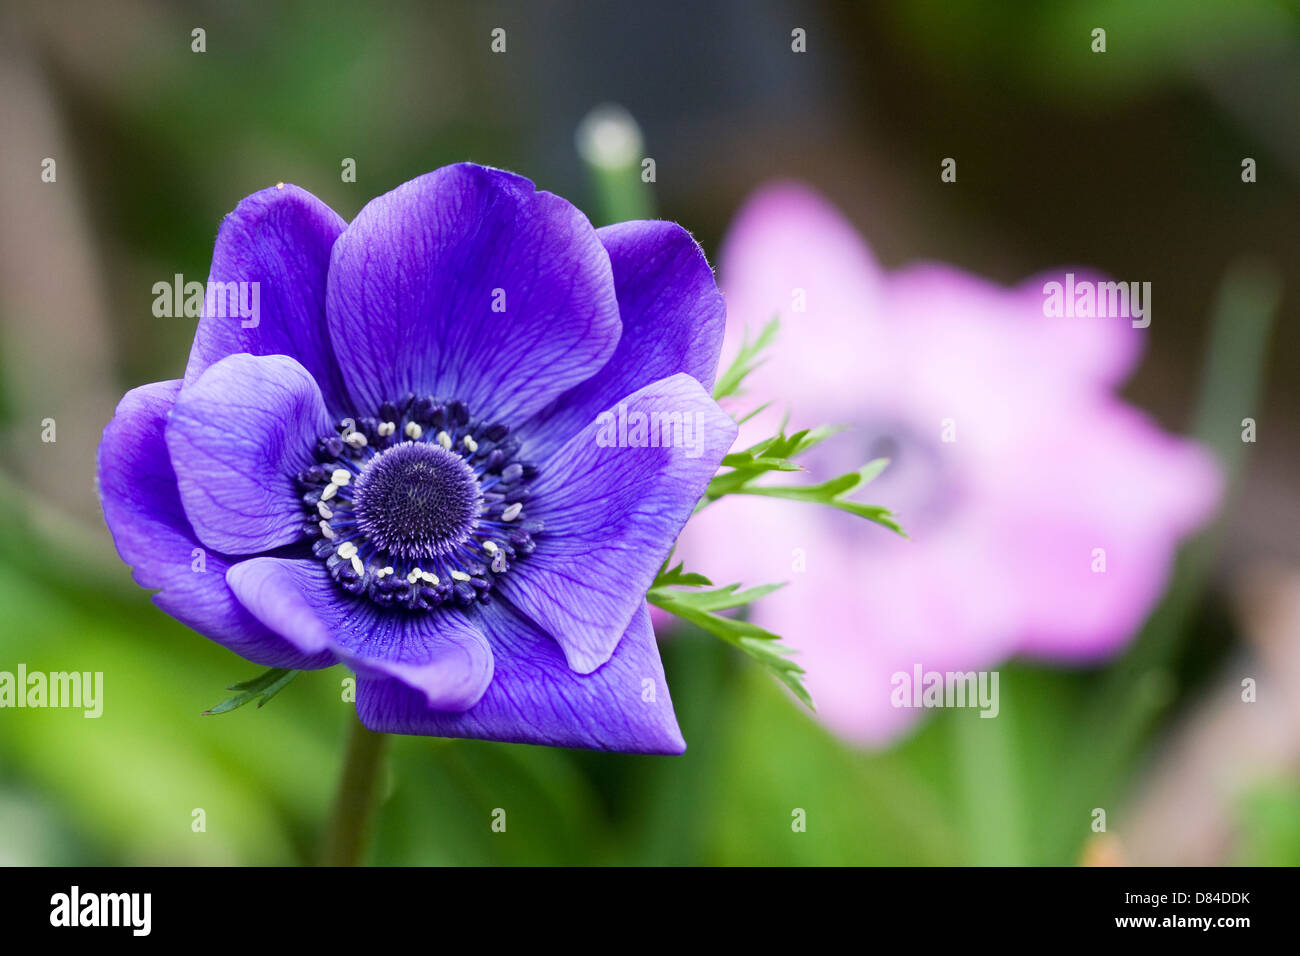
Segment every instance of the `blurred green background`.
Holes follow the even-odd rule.
[[[573,135],[584,114],[602,102],[621,102],[639,121],[656,168],[655,212],[689,227],[712,256],[735,208],[756,185],[776,176],[809,180],[847,212],[887,266],[934,257],[1007,283],[1059,263],[1082,263],[1160,286],[1164,319],[1127,395],[1174,431],[1197,431],[1229,460],[1236,484],[1219,523],[1185,552],[1175,586],[1129,653],[1104,669],[1065,672],[1013,663],[1003,668],[1002,720],[980,722],[971,711],[941,712],[890,751],[863,754],[837,741],[750,662],[707,636],[686,632],[663,643],[665,665],[689,749],[683,758],[647,758],[431,739],[396,740],[371,862],[397,864],[1300,863],[1300,395],[1295,263],[1300,262],[1300,8],[1265,0],[826,3],[292,3],[8,3],[0,14],[0,415],[8,518],[0,545],[0,669],[104,671],[106,707],[97,721],[70,710],[0,710],[0,864],[296,863],[316,860],[353,708],[340,700],[341,668],[302,675],[266,707],[201,718],[229,684],[259,671],[156,611],[113,552],[93,491],[94,448],[121,392],[183,370],[194,321],[152,316],[154,281],[206,276],[218,222],[246,194],[280,180],[304,185],[350,219],[368,199],[441,164],[467,159],[515,169],[604,219],[611,199],[580,162]],[[1229,427],[1241,403],[1257,411],[1260,442],[1243,447]],[[961,156],[960,189],[944,188],[937,174],[940,157]],[[1258,677],[1260,703],[1235,706],[1241,673]],[[790,54],[791,28],[807,29],[808,54]],[[40,182],[40,159],[57,158],[57,184]],[[1090,30],[1107,29],[1108,53],[1090,53]],[[489,52],[492,28],[507,29],[507,54]],[[1090,832],[1093,807],[1108,812],[1106,837]],[[1244,156],[1258,160],[1259,182],[1240,182]],[[57,443],[39,440],[44,418],[57,420]],[[193,28],[206,30],[206,53],[190,52]],[[493,809],[507,810],[507,832],[491,831]],[[356,183],[340,180],[343,159],[356,159]],[[807,811],[807,833],[792,832],[794,809]],[[1257,269],[1282,278],[1280,300]],[[205,832],[191,830],[193,809],[206,812]]]

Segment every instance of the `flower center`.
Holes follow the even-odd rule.
[[[319,463],[297,475],[303,506],[310,516],[302,530],[342,590],[382,605],[424,611],[450,601],[462,606],[486,600],[495,582],[514,562],[533,551],[541,523],[522,514],[536,467],[517,459],[520,444],[504,424],[474,421],[464,403],[410,395],[398,402],[384,402],[377,417],[341,420],[335,433],[319,439],[315,455]]]
[[[385,450],[371,460],[359,479],[352,499],[358,526],[378,548],[406,558],[421,559],[449,553],[466,541],[477,524],[480,500],[477,477],[467,462],[458,454],[431,443],[406,442]]]
[[[828,477],[856,470],[864,460],[888,458],[891,462],[879,476],[849,496],[854,500],[887,507],[898,516],[910,536],[917,540],[930,536],[960,510],[965,494],[964,468],[944,443],[940,423],[931,429],[891,416],[875,418],[863,420],[846,433],[813,448],[802,460],[813,475]],[[837,522],[856,548],[879,548],[884,541],[869,522]]]

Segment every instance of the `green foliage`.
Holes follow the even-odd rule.
[[[763,361],[761,355],[775,340],[779,327],[779,319],[773,318],[762,329],[758,337],[751,343],[748,332],[739,351],[726,371],[716,382],[713,394],[714,399],[718,400],[738,394],[744,381]]]
[[[1254,784],[1236,802],[1234,817],[1240,834],[1239,860],[1246,864],[1293,867],[1300,866],[1300,786],[1294,780],[1270,779]]]
[[[794,458],[842,430],[843,426],[825,426],[798,432],[789,437],[784,436],[784,423],[777,435],[745,450],[728,454],[721,463],[723,468],[729,469],[713,479],[706,490],[702,506],[727,494],[746,493],[745,488],[756,479],[771,472],[784,471],[802,471],[803,467],[794,462]]]
[[[811,709],[814,702],[801,681],[805,671],[789,658],[794,652],[775,634],[741,618],[725,616],[717,612],[742,608],[779,589],[784,584],[769,584],[741,590],[739,583],[716,588],[704,575],[683,572],[680,564],[660,573],[646,598],[649,602],[742,650],[794,693],[798,699]]]
[[[53,553],[24,536],[0,554],[0,601],[8,611],[0,635],[9,671],[21,660],[33,671],[77,670],[103,673],[103,714],[87,720],[78,709],[3,710],[6,731],[0,735],[0,794],[12,783],[36,795],[76,836],[68,864],[288,865],[309,860],[331,796],[344,717],[351,716],[351,706],[339,703],[338,685],[318,671],[304,676],[278,706],[258,713],[232,714],[219,721],[203,719],[195,702],[211,692],[214,674],[228,673],[242,663],[232,653],[166,617],[120,568],[120,595],[88,585],[84,576],[71,584],[54,570]],[[195,808],[205,812],[207,831],[193,830]]]
[[[674,587],[711,587],[713,582],[702,574],[683,571],[683,565],[680,561],[676,566],[670,568],[665,563],[665,569],[661,569],[652,585],[652,588]]]
[[[272,668],[252,679],[231,685],[227,689],[238,693],[203,713],[207,715],[216,715],[234,710],[254,700],[259,708],[263,706],[298,675],[299,671],[279,668]]]
[[[827,438],[843,430],[843,426],[821,426],[813,429],[805,429],[787,437],[782,429],[773,437],[747,450],[725,456],[722,465],[728,469],[711,480],[699,508],[729,494],[739,494],[772,497],[824,505],[865,518],[899,534],[905,533],[887,508],[849,500],[848,496],[877,477],[889,463],[888,459],[875,459],[858,469],[815,485],[768,485],[757,482],[770,473],[804,470],[793,459]]]

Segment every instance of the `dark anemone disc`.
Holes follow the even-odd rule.
[[[357,481],[352,501],[358,529],[379,549],[404,558],[421,559],[448,554],[467,540],[477,524],[481,498],[477,477],[466,461],[458,454],[433,443],[408,441],[388,449],[373,458]]]
[[[363,596],[383,606],[426,611],[449,601],[461,606],[487,601],[496,580],[535,548],[534,538],[542,523],[523,514],[537,468],[519,459],[520,442],[504,424],[473,420],[465,403],[411,395],[380,405],[377,416],[340,421],[336,433],[320,437],[314,452],[318,463],[296,476],[307,518],[302,529],[335,581],[348,594]]]

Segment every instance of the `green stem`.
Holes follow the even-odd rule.
[[[970,852],[970,863],[981,866],[1016,866],[1028,863],[1023,833],[1024,809],[1021,798],[1022,785],[1009,723],[1015,719],[1009,714],[1004,702],[997,718],[985,719],[969,710],[958,710],[948,715],[955,748],[954,758],[961,786]]]
[[[579,153],[590,175],[593,187],[594,213],[590,218],[599,225],[652,218],[654,205],[652,187],[642,180],[642,163],[644,156],[644,146],[640,129],[632,115],[622,108],[608,105],[595,107],[580,124],[577,137]]]
[[[379,800],[379,774],[388,744],[388,735],[369,731],[359,720],[352,720],[348,748],[329,826],[323,864],[327,866],[358,866],[363,864]]]

